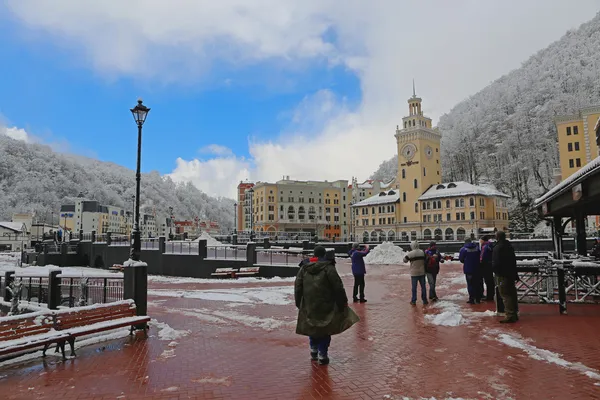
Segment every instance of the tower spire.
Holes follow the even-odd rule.
[[[413,97],[416,97],[415,82],[414,77],[413,80]]]

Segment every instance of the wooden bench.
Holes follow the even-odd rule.
[[[150,317],[146,316],[136,316],[136,306],[132,299],[118,302],[81,307],[63,310],[55,311],[56,318],[55,319],[54,329],[59,332],[63,332],[67,334],[67,340],[71,349],[71,356],[75,356],[74,345],[76,338],[88,335],[111,330],[124,327],[131,327],[130,332],[132,335],[136,325],[144,324],[150,321]],[[146,328],[144,330],[147,335]]]
[[[47,349],[53,344],[57,344],[57,351],[59,348],[62,352],[63,359],[65,359],[65,343],[68,339],[70,333],[64,332],[58,332],[52,329],[55,327],[55,315],[51,310],[20,315],[4,317],[0,317],[0,357],[33,349],[43,347],[43,356],[45,357]]]
[[[236,277],[243,276],[254,276],[259,274],[260,267],[245,267],[239,269],[239,272],[236,272],[235,275]]]
[[[211,276],[222,277],[228,277],[233,278],[235,277],[237,272],[238,272],[238,269],[230,268],[217,268],[211,275]]]
[[[119,264],[113,264],[110,268],[109,266],[109,270],[115,272],[123,272],[123,265]]]

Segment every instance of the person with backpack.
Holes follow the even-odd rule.
[[[426,259],[427,263],[426,268],[426,277],[429,284],[429,300],[434,301],[438,300],[436,289],[437,276],[440,271],[440,263],[444,262],[440,253],[436,246],[436,242],[432,241],[429,247],[425,252],[427,257]]]
[[[352,264],[352,273],[354,277],[353,298],[353,302],[358,302],[363,303],[367,302],[364,291],[365,287],[365,280],[366,270],[364,258],[369,252],[369,245],[365,246],[364,250],[360,249],[359,243],[353,243],[352,248],[348,254],[349,254]],[[358,296],[360,291],[360,299]]]
[[[515,252],[511,244],[506,238],[506,233],[499,230],[496,234],[497,243],[493,249],[492,258],[492,265],[496,278],[498,289],[504,303],[505,312],[506,318],[500,321],[502,323],[513,323],[519,321],[518,310],[518,295],[516,287],[516,283],[519,279],[517,268],[517,264]]]
[[[421,288],[421,298],[424,305],[428,304],[426,289],[426,273],[425,268],[427,256],[424,251],[419,248],[419,244],[416,240],[411,243],[411,250],[404,258],[404,263],[410,263],[410,271],[412,287],[412,295],[410,305],[416,305],[417,295],[417,284],[420,284]]]
[[[310,355],[312,360],[318,361],[319,365],[325,365],[329,364],[328,350],[331,342],[331,336],[343,332],[359,321],[359,318],[348,305],[348,299],[341,279],[335,267],[335,261],[326,258],[326,248],[317,245],[314,250],[314,256],[316,260],[303,265],[300,269],[295,280],[294,291],[295,304],[298,309],[298,315],[296,329],[296,334],[309,336]]]
[[[467,238],[464,245],[459,252],[459,260],[463,265],[463,271],[465,275],[469,297],[468,304],[480,304],[482,295],[480,285],[481,274],[480,267],[480,251],[477,244],[472,242],[470,238]]]

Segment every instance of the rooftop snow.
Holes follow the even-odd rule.
[[[433,185],[420,196],[418,200],[425,200],[449,197],[454,197],[475,195],[486,196],[492,196],[509,198],[509,196],[499,191],[494,187],[490,185],[475,185],[462,181],[445,183],[437,185]]]
[[[21,222],[14,222],[0,221],[0,227],[4,227],[4,228],[18,232],[22,231],[23,227],[24,224]]]
[[[600,156],[599,156],[587,164],[578,171],[566,179],[561,182],[553,188],[540,197],[534,201],[534,206],[539,206],[544,203],[552,199],[581,181],[586,177],[593,174],[598,171],[600,171]]]
[[[391,191],[395,194],[388,194],[389,192],[381,192],[386,194],[384,195],[378,194],[370,197],[355,204],[351,207],[357,207],[375,205],[395,203],[398,202],[400,197],[398,191]]]

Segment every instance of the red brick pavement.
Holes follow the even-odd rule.
[[[0,367],[0,399],[318,399],[449,398],[484,399],[580,399],[600,398],[600,375],[594,375],[600,368],[600,359],[596,336],[600,328],[600,306],[570,306],[568,316],[559,316],[557,306],[522,305],[520,323],[509,326],[498,324],[498,318],[468,312],[492,309],[490,304],[469,307],[455,295],[464,285],[455,278],[460,276],[459,266],[447,266],[439,281],[441,297],[454,294],[451,302],[468,320],[461,326],[440,326],[431,324],[428,319],[443,309],[408,305],[410,282],[405,266],[372,266],[367,277],[368,304],[352,305],[361,318],[361,322],[343,334],[334,337],[331,349],[331,364],[325,368],[309,361],[306,338],[294,334],[295,309],[291,302],[291,282],[260,283],[182,284],[151,283],[149,288],[187,290],[182,297],[150,296],[149,312],[153,318],[177,330],[189,330],[189,334],[173,343],[156,336],[163,325],[152,325],[150,338],[123,338],[81,348],[77,358],[63,362],[56,356]],[[287,305],[258,304],[206,299],[207,290],[227,289],[239,297],[241,292],[262,286],[288,291]],[[349,291],[351,287],[348,264],[340,261],[339,268]],[[512,347],[499,342],[501,338],[512,340]]]

